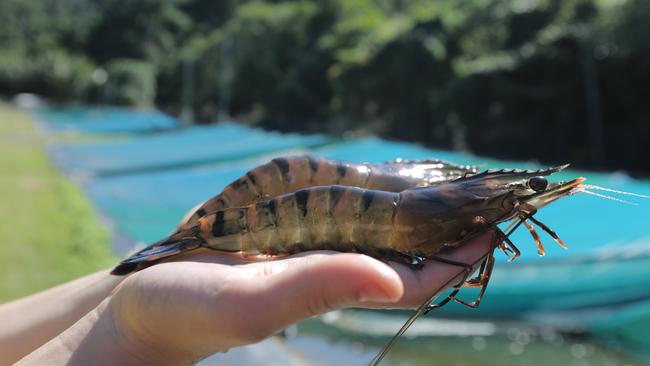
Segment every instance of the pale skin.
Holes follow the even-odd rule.
[[[319,251],[300,254],[268,261],[244,260],[235,255],[224,255],[207,250],[197,250],[173,261],[153,266],[125,278],[112,276],[105,272],[100,272],[41,293],[0,306],[0,364],[16,362],[20,365],[103,365],[190,365],[211,354],[260,341],[291,324],[334,309],[354,307],[379,308],[412,308],[418,306],[434,292],[457,284],[463,271],[460,267],[430,261],[419,271],[397,263],[385,263],[361,254]],[[493,247],[495,235],[489,232],[444,255],[448,259],[477,265]]]

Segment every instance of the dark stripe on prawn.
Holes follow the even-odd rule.
[[[271,226],[277,227],[277,218],[276,214],[277,208],[276,200],[275,198],[268,201],[261,201],[256,204],[256,209],[258,212],[262,212],[269,215],[271,218]]]
[[[362,203],[363,211],[364,213],[368,211],[369,207],[370,207],[375,196],[375,191],[373,190],[365,190],[362,196],[362,200],[361,205]]]
[[[331,186],[329,189],[329,203],[330,213],[332,212],[337,205],[345,191],[351,188],[347,188],[342,186]]]
[[[274,197],[274,198],[267,202],[266,203],[262,202],[262,203],[268,205],[265,207],[267,207],[273,218],[274,223],[277,224],[277,198]]]
[[[215,237],[219,237],[224,236],[224,211],[217,211],[215,214],[215,220],[212,225],[212,235]]]
[[[307,202],[309,198],[310,192],[310,190],[306,189],[302,189],[295,192],[295,194],[296,204],[301,213],[303,217],[307,215],[308,210],[307,209]]]
[[[255,174],[250,171],[246,173],[246,176],[248,179],[254,186],[257,185],[256,178]]]
[[[319,165],[319,162],[311,156],[307,156],[307,157],[312,173],[316,173],[318,169]]]
[[[337,167],[337,172],[339,177],[341,178],[345,177],[345,176],[347,172],[347,166],[343,164],[338,164]]]
[[[238,179],[232,183],[230,185],[232,189],[237,189],[235,190],[241,189],[242,185],[243,186],[247,189],[249,188],[249,180],[248,180],[245,178],[249,175],[246,175],[246,177],[242,177]]]
[[[284,158],[276,158],[271,161],[278,167],[282,175],[284,180],[288,182],[289,180],[289,176],[290,168],[288,160]]]

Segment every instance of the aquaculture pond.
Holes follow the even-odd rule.
[[[650,359],[645,352],[650,344],[650,200],[625,196],[616,196],[639,204],[630,204],[587,195],[577,195],[552,204],[535,216],[554,229],[570,248],[566,251],[555,245],[550,237],[542,233],[548,255],[540,259],[531,236],[523,229],[512,237],[522,251],[522,257],[509,264],[500,254],[491,283],[480,309],[473,311],[453,303],[417,322],[387,358],[386,364],[401,365],[650,365]],[[501,161],[469,154],[434,150],[411,144],[385,141],[374,137],[339,139],[318,135],[283,134],[255,129],[231,122],[205,126],[182,127],[174,120],[157,112],[77,107],[69,109],[41,109],[35,114],[45,130],[54,137],[50,152],[59,166],[80,182],[115,231],[115,249],[121,256],[136,246],[156,240],[167,234],[190,208],[215,194],[249,169],[276,156],[307,153],[328,158],[355,161],[380,162],[400,157],[410,159],[437,158],[465,164],[477,164],[492,168],[539,168],[540,164],[524,161]],[[281,344],[299,362],[322,365],[367,363],[410,314],[405,311],[378,312],[354,310],[334,313],[298,325]],[[567,169],[558,178],[587,177],[587,183],[618,190],[650,195],[650,181],[631,178],[623,172],[592,172]],[[61,131],[78,133],[79,138],[60,139]],[[232,356],[221,356],[224,363],[234,362]],[[101,139],[89,138],[101,134]]]

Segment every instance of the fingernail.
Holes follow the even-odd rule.
[[[357,298],[360,303],[391,303],[396,302],[396,299],[391,298],[386,292],[386,291],[377,285],[371,284],[372,285],[367,285],[361,289]]]

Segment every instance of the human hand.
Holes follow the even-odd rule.
[[[387,264],[364,255],[349,253],[325,252],[308,252],[271,261],[245,262],[234,256],[217,256],[210,250],[197,250],[174,262],[163,263],[138,272],[128,278],[116,289],[106,307],[115,328],[116,334],[130,351],[155,364],[188,364],[217,352],[224,352],[233,347],[257,342],[293,323],[335,309],[350,307],[384,308],[408,308],[417,306],[442,287],[450,287],[460,280],[461,268],[437,262],[429,262],[419,271],[397,263]],[[491,248],[496,236],[491,232],[474,239],[445,256],[450,259],[467,263],[478,263]]]

